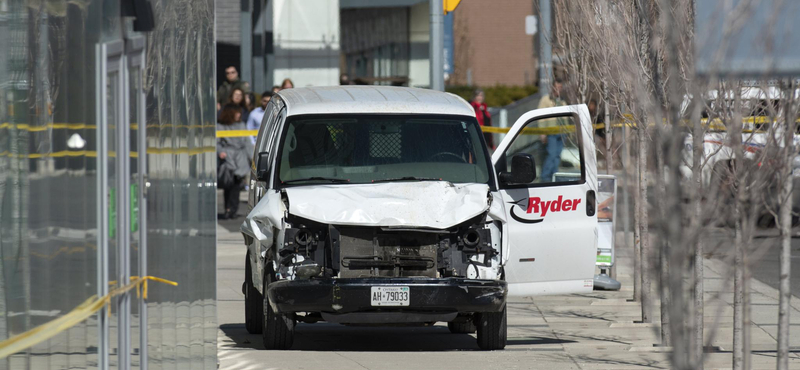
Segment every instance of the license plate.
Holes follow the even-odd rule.
[[[388,287],[382,287],[371,287],[371,306],[408,306],[410,301],[410,291],[409,287],[396,286]]]

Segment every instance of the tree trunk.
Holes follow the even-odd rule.
[[[634,301],[642,303],[642,274],[641,231],[641,221],[640,212],[642,199],[640,189],[641,176],[639,174],[639,152],[638,144],[640,137],[637,130],[636,140],[637,146],[635,159],[636,163],[632,167],[635,177],[633,193],[634,193],[634,227],[633,231],[634,245]]]
[[[752,340],[751,302],[750,295],[751,277],[749,265],[747,256],[745,252],[745,248],[743,248],[742,262],[744,279],[743,282],[743,300],[742,317],[743,360],[743,369],[750,370],[752,362],[751,360],[752,350],[751,346]],[[752,232],[745,232],[745,242],[742,246],[750,245]]]
[[[5,292],[6,288],[5,281],[4,265],[5,261],[3,250],[3,242],[2,233],[0,233],[0,342],[8,338],[7,321],[7,315],[6,296]],[[0,199],[5,199],[6,190],[9,186],[7,180],[12,176],[4,176],[0,178]],[[0,359],[0,370],[8,370],[8,359]],[[0,170],[7,174],[10,169],[1,162],[0,166]],[[0,201],[0,214],[3,214],[3,203]]]
[[[790,284],[791,262],[791,235],[793,194],[792,162],[795,152],[793,144],[793,134],[795,130],[792,104],[790,102],[784,109],[784,116],[785,120],[783,165],[781,177],[782,183],[779,201],[779,221],[781,236],[780,271],[780,283],[779,290],[780,294],[778,324],[777,363],[777,370],[788,370],[789,351],[790,313],[791,309],[790,302],[792,297]],[[789,91],[789,95],[794,90],[793,86]]]
[[[607,86],[604,82],[603,86],[604,88],[603,94],[604,110],[604,120],[603,118],[605,133],[605,145],[606,167],[606,173],[610,174],[614,167],[614,163],[612,155],[612,134],[610,116],[610,108],[608,102],[608,97]],[[610,278],[616,279],[616,266],[613,266],[608,269]],[[616,248],[616,246],[612,246],[612,248]],[[616,230],[612,231],[616,233]],[[625,238],[627,238],[626,234]]]
[[[651,280],[652,276],[651,270],[652,266],[649,236],[647,185],[648,187],[647,174],[647,156],[648,152],[647,137],[647,123],[645,119],[640,125],[637,131],[639,136],[639,194],[640,201],[638,206],[639,208],[640,230],[641,276],[642,322],[647,323],[651,323],[653,319],[652,314]]]
[[[694,252],[694,325],[693,348],[695,364],[701,369],[703,368],[704,346],[704,247],[700,231],[695,241]],[[703,215],[703,193],[702,162],[705,156],[704,147],[704,131],[700,118],[702,106],[696,103],[692,113],[693,130],[692,135],[693,159],[692,164],[692,180],[693,188],[692,195],[693,213],[692,217],[694,226],[704,230],[705,222]]]
[[[666,184],[668,180],[673,180],[666,178],[667,168],[665,165],[665,154],[671,154],[664,152],[665,144],[672,140],[671,135],[674,133],[667,133],[664,127],[658,126],[656,137],[657,139],[655,147],[656,161],[656,175],[655,196],[657,200],[658,234],[657,242],[659,255],[657,260],[659,264],[659,281],[661,324],[661,346],[669,346],[671,342],[670,313],[670,289],[679,288],[670,285],[669,271],[670,273],[670,248],[671,244],[670,239],[675,238],[675,235],[671,235],[669,229],[669,223],[673,220],[666,218],[667,202]],[[665,133],[671,136],[665,141]],[[656,120],[660,119],[656,114]]]
[[[608,102],[608,97],[607,86],[604,82],[603,87],[604,115],[603,120],[604,118],[605,145],[606,169],[606,173],[610,174],[613,169],[612,144],[612,134],[610,118],[610,108]]]
[[[743,342],[743,314],[744,286],[743,257],[742,233],[740,229],[741,222],[737,222],[737,227],[735,240],[734,279],[734,296],[733,341],[733,370],[743,370],[743,355],[744,351]]]
[[[734,307],[732,364],[733,370],[744,370],[744,343],[743,339],[744,307],[744,232],[746,215],[744,195],[747,182],[747,173],[742,170],[744,158],[742,143],[741,88],[734,84],[734,115],[728,137],[731,147],[734,152],[733,170],[731,175],[735,184],[735,203],[736,225],[734,248]]]

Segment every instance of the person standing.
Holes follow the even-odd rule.
[[[265,113],[265,110],[273,94],[269,90],[262,93],[260,102],[260,106],[256,107],[253,111],[251,111],[248,119],[246,123],[246,128],[249,130],[259,130]],[[256,135],[250,138],[254,145],[256,141]]]
[[[564,145],[562,132],[555,132],[544,135],[540,135],[540,140],[547,150],[540,177],[540,182],[551,182],[553,176],[560,166],[561,154]],[[561,79],[556,79],[551,89],[550,94],[541,98],[538,109],[547,108],[567,105],[561,97],[561,92],[563,85]],[[548,119],[543,121],[542,128],[550,128],[556,131],[560,131],[562,125],[566,123],[561,119]]]
[[[217,100],[219,104],[226,104],[233,90],[237,88],[245,92],[249,91],[249,85],[247,82],[240,80],[237,69],[233,66],[230,66],[225,69],[226,79],[220,86],[217,92]]]
[[[285,89],[293,88],[294,86],[292,80],[288,78],[287,78],[282,81],[281,88],[282,90]]]
[[[231,104],[239,107],[241,111],[241,121],[246,122],[249,117],[250,112],[247,107],[245,99],[245,94],[243,90],[238,88],[234,88],[225,104]]]
[[[491,115],[485,102],[485,96],[483,90],[477,88],[474,93],[472,101],[470,103],[475,111],[477,120],[480,126],[492,127]],[[484,137],[488,148],[494,150],[495,148],[493,141],[493,133],[484,133]]]
[[[252,112],[256,107],[256,102],[255,95],[251,92],[246,92],[244,96],[245,96],[245,105],[248,112]]]
[[[217,139],[217,154],[218,158],[217,167],[218,178],[217,183],[218,187],[223,189],[224,195],[225,212],[218,217],[221,219],[236,219],[239,205],[239,194],[244,184],[244,180],[249,174],[254,148],[251,140],[246,137],[225,137]],[[241,107],[233,104],[226,104],[222,110],[216,128],[217,132],[231,130],[245,130],[245,125],[241,120]]]

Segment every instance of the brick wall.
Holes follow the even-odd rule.
[[[535,84],[537,80],[537,56],[535,40],[536,36],[525,35],[525,16],[535,14],[535,0],[492,0],[491,2],[478,0],[463,0],[454,12],[453,36],[454,40],[454,72],[450,80],[450,84],[468,84],[467,73],[471,71],[472,84],[478,86]]]
[[[216,42],[236,45],[240,45],[240,18],[241,0],[215,0],[216,32]]]

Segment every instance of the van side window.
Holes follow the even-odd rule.
[[[534,157],[537,173],[535,183],[541,184],[548,183],[580,183],[583,178],[583,159],[580,141],[580,123],[577,116],[571,115],[560,116],[543,118],[528,122],[511,144],[496,165],[497,171],[512,171],[511,165],[513,156],[520,153],[530,154]]]
[[[267,140],[265,151],[271,153],[269,156],[267,168],[268,173],[272,173],[272,170],[274,166],[276,154],[272,154],[276,150],[277,144],[277,139],[280,135],[282,124],[286,117],[286,110],[285,108],[280,111],[272,124],[272,127]]]
[[[253,158],[256,159],[258,158],[258,154],[265,151],[267,141],[267,137],[272,130],[272,123],[276,116],[277,108],[275,103],[273,99],[266,107],[264,117],[260,127],[255,147],[255,152]]]

